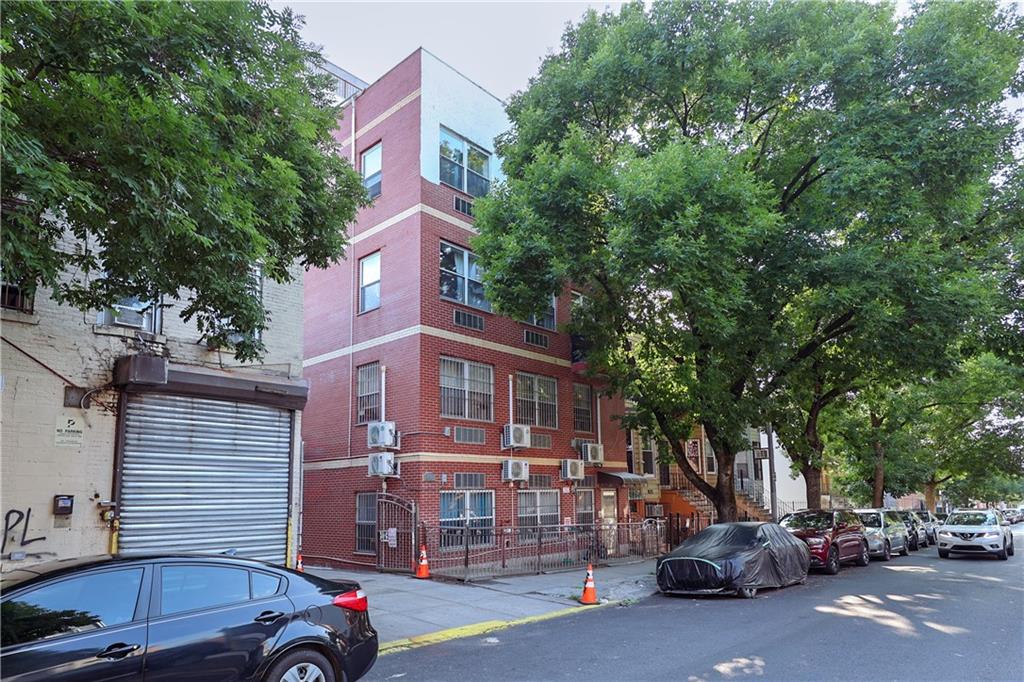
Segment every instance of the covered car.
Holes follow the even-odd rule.
[[[809,573],[810,555],[806,544],[777,524],[764,522],[737,522],[715,524],[686,540],[670,553],[658,559],[656,571],[658,586],[662,592],[672,594],[697,594],[734,593],[747,598],[753,598],[759,589],[783,587],[804,581]]]

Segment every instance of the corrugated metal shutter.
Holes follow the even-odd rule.
[[[156,394],[132,394],[127,400],[121,481],[119,549],[125,553],[156,552],[220,552],[234,548],[240,556],[285,563],[288,512],[289,462],[291,412],[287,410],[235,402]]]

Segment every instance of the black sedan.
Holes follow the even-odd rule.
[[[20,569],[3,576],[0,610],[0,668],[4,680],[66,682],[119,680],[172,681],[256,680],[275,682],[329,682],[354,680],[365,674],[375,662],[378,648],[377,634],[369,622],[366,597],[356,583],[331,581],[261,562],[217,555],[176,555],[172,556],[102,556],[56,561]]]
[[[733,593],[746,598],[753,598],[759,589],[783,587],[804,581],[807,576],[811,558],[806,545],[777,524],[758,522],[716,523],[686,540],[673,551],[658,560],[656,570],[658,586],[662,592],[672,594],[700,594]]]

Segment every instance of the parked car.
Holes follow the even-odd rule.
[[[262,562],[217,555],[166,555],[158,556],[99,556],[49,562],[14,571],[3,576],[0,606],[3,680],[91,681],[144,679],[148,682],[179,680],[258,680],[268,682],[291,680],[319,680],[323,682],[354,680],[365,674],[377,659],[378,640],[367,613],[367,599],[357,583],[327,580]]]
[[[892,557],[893,553],[897,552],[905,556],[909,553],[909,535],[905,524],[893,511],[882,509],[859,509],[855,511],[864,523],[866,537],[868,542],[870,555],[888,562]]]
[[[759,589],[783,587],[805,581],[811,558],[806,545],[777,524],[762,522],[717,523],[687,539],[670,553],[658,559],[655,571],[659,588],[665,594],[736,594],[745,598],[753,598]]]
[[[805,510],[786,515],[780,522],[781,526],[806,543],[810,551],[812,568],[821,568],[830,575],[838,573],[842,562],[854,562],[861,566],[866,566],[869,562],[869,546],[862,521],[852,510]]]
[[[948,513],[944,512],[936,512],[934,515],[939,523],[939,524],[944,523],[947,517],[948,517]]]
[[[915,512],[908,510],[896,510],[896,513],[906,526],[909,534],[909,550],[914,551],[928,546],[928,535],[923,521]]]
[[[958,510],[950,514],[946,521],[938,530],[938,553],[940,558],[948,558],[951,553],[960,554],[992,554],[1003,560],[1015,554],[1013,536],[1008,523],[997,510]]]
[[[933,513],[927,510],[923,510],[915,512],[925,526],[927,538],[929,544],[935,544],[937,541],[937,529],[941,522]]]

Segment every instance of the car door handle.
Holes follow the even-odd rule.
[[[126,657],[129,654],[141,648],[139,644],[134,644],[116,643],[109,646],[97,654],[95,658],[114,659],[118,659]]]
[[[267,624],[271,623],[285,615],[281,612],[265,611],[253,619],[256,622]]]

